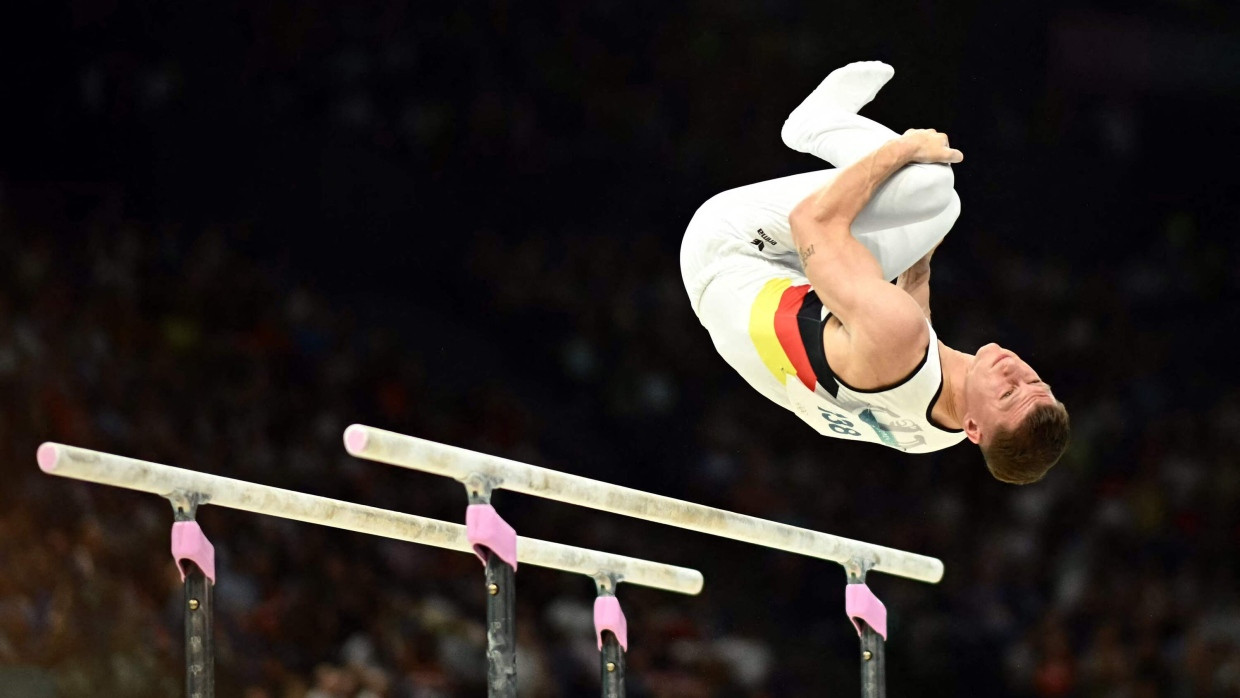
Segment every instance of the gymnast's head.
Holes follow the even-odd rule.
[[[979,445],[989,470],[996,479],[1013,484],[1028,484],[1039,481],[1059,459],[1067,448],[1070,430],[1067,410],[1032,368],[1014,353],[992,343],[979,348],[966,373],[964,389],[965,400],[964,429],[969,440]]]

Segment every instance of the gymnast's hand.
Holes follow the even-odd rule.
[[[947,134],[938,132],[932,129],[909,129],[900,138],[909,150],[907,156],[910,162],[927,163],[960,163],[963,159],[963,153],[959,150],[950,148]]]

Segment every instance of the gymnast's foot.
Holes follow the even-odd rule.
[[[832,72],[788,117],[780,134],[787,146],[800,152],[814,153],[814,140],[843,112],[854,115],[874,98],[879,90],[894,76],[894,70],[890,65],[877,61],[851,63]]]

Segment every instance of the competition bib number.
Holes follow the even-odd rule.
[[[794,412],[804,421],[821,434],[838,438],[855,439],[874,442],[879,440],[860,431],[861,421],[858,416],[824,400],[808,389],[793,375],[786,380],[786,391]]]
[[[838,434],[848,436],[861,436],[860,432],[854,429],[854,422],[846,419],[844,415],[833,412],[820,408],[817,408],[823,419],[828,422],[830,430]]]
[[[908,408],[901,410],[899,405],[888,399],[876,397],[870,402],[848,396],[843,390],[838,398],[821,395],[806,387],[794,374],[785,378],[785,391],[792,411],[819,434],[829,437],[880,444],[906,452],[917,453],[938,450],[962,441],[965,437],[962,431],[953,432],[938,428],[928,419],[923,421]],[[905,395],[905,403],[913,399]]]

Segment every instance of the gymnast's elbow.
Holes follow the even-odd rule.
[[[789,223],[794,245],[804,253],[810,246],[825,252],[825,247],[838,245],[851,238],[850,221],[836,213],[832,207],[821,207],[810,198],[799,203],[789,214]]]
[[[811,228],[823,225],[835,217],[834,207],[823,206],[818,195],[814,194],[802,200],[793,207],[788,216],[790,226],[795,238],[799,230],[804,231]]]

